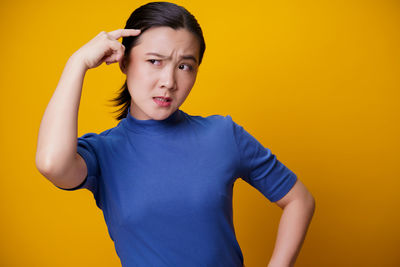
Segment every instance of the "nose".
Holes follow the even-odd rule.
[[[169,67],[165,67],[162,71],[160,79],[160,86],[161,88],[170,89],[175,89],[176,87],[175,70],[176,69],[171,66],[167,66]]]

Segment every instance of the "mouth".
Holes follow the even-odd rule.
[[[166,97],[156,96],[158,97],[153,97],[153,100],[158,106],[163,107],[169,107],[171,104],[172,98]]]
[[[158,97],[153,97],[153,99],[164,102],[170,102],[173,100],[169,97],[165,97],[157,96]]]

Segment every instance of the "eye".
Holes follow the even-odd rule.
[[[194,69],[193,68],[191,65],[185,64],[181,64],[179,67],[179,69],[190,71]]]
[[[160,60],[152,59],[151,59],[147,60],[147,61],[154,65],[160,65],[161,61],[160,63]]]

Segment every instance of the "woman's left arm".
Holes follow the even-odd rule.
[[[301,181],[298,179],[292,189],[281,199],[275,202],[279,207],[283,209],[279,225],[277,237],[272,257],[267,267],[293,267],[304,240],[315,209],[315,201],[313,197]]]

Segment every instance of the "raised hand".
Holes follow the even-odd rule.
[[[87,69],[95,68],[100,65],[104,62],[108,65],[112,63],[118,62],[122,60],[124,53],[125,47],[117,40],[122,37],[135,36],[139,35],[141,31],[138,29],[118,29],[113,31],[109,32],[102,31],[96,36],[74,53],[83,61],[83,62]]]

